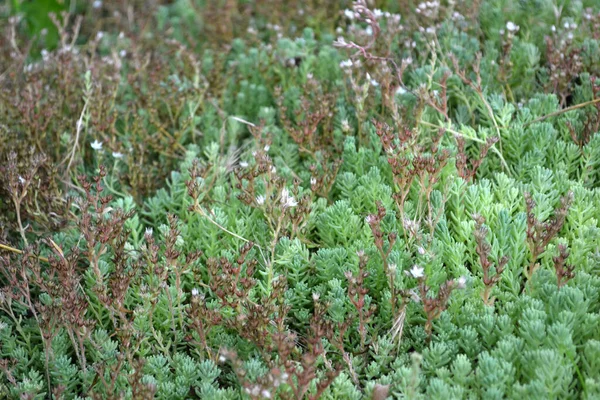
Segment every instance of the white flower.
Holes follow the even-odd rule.
[[[349,59],[341,62],[339,63],[340,67],[346,69],[346,68],[350,68],[354,65],[353,64],[352,60]]]
[[[333,46],[336,47],[344,47],[348,46],[348,44],[342,36],[340,36],[333,42]]]
[[[218,362],[224,363],[226,361],[226,357],[224,355],[220,355],[218,360],[220,361]]]
[[[349,132],[350,130],[350,125],[348,120],[346,119],[345,119],[341,121],[341,127],[343,132]]]
[[[311,177],[310,181],[311,185],[314,185],[312,186],[316,185],[317,181],[315,177]]]
[[[365,222],[368,224],[370,224],[375,221],[375,216],[373,215],[367,215],[369,216],[365,217]]]
[[[114,158],[119,159],[123,158],[124,154],[123,154],[119,152],[113,152],[112,155]]]
[[[98,141],[99,140],[94,140],[91,145],[92,148],[97,151],[101,151],[103,146],[102,142]]]
[[[424,277],[424,268],[421,267],[415,264],[411,269],[411,270],[407,272],[407,274],[415,278],[420,278]]]
[[[270,147],[270,145],[265,145],[264,147],[264,151],[267,152],[269,151]]]
[[[515,32],[519,30],[519,26],[512,22],[513,21],[508,21],[506,24],[506,29],[510,32]]]
[[[149,227],[145,229],[145,235],[147,235],[152,236],[153,232],[153,228],[151,227]]]
[[[120,57],[123,58],[127,55],[127,54],[126,50],[121,50],[119,53]]]
[[[26,180],[25,182],[25,179],[21,176],[19,174],[18,179],[21,184],[25,184]]]
[[[348,19],[353,20],[355,17],[354,11],[349,9],[345,9],[347,10],[344,10],[344,14]]]
[[[98,9],[101,7],[102,7],[103,2],[99,0],[97,0],[93,2],[93,8]]]
[[[373,35],[373,30],[371,26],[370,25],[366,27],[365,32],[366,34],[370,36]]]
[[[379,9],[375,9],[373,12],[376,18],[379,18],[384,15],[383,11]]]
[[[284,208],[294,207],[298,204],[294,197],[289,195],[289,191],[285,188],[284,188],[281,193],[281,198],[280,200]]]
[[[551,27],[551,31],[554,32],[556,32],[556,28],[555,25],[552,25]]]
[[[399,86],[396,91],[395,94],[398,95],[402,95],[406,93],[407,91],[401,86]]]
[[[97,32],[96,36],[96,40],[101,40],[103,38],[104,34],[104,32],[100,31],[98,32]]]
[[[412,220],[408,218],[404,218],[402,222],[403,223],[403,227],[404,229],[409,231],[418,230],[418,226],[417,222]]]
[[[372,86],[377,87],[379,84],[376,80],[371,78],[370,74],[367,71],[366,77],[369,82]]]
[[[288,208],[295,207],[299,204],[298,203],[294,198],[295,197],[289,196],[291,197],[288,197],[284,205],[284,207]]]
[[[423,247],[419,246],[417,250],[419,251],[417,252],[421,255],[424,255],[426,251]]]
[[[243,161],[241,162],[240,163],[240,167],[244,168],[248,167],[249,163],[248,165],[248,162]]]
[[[457,286],[459,289],[463,289],[466,288],[466,277],[462,276],[457,280]]]
[[[255,200],[258,205],[262,205],[264,204],[266,199],[265,200],[265,196],[261,195],[258,195]]]
[[[275,166],[271,166],[270,170],[271,172],[271,173],[275,174],[277,170]]]
[[[261,393],[261,395],[263,398],[270,399],[271,397],[271,392],[266,389],[263,389]]]
[[[199,290],[197,288],[193,288],[191,292],[192,296],[197,296],[199,294]]]

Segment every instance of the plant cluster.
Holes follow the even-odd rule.
[[[557,7],[550,2],[506,0],[425,1],[418,4],[389,1],[237,1],[49,1],[37,9],[32,2],[16,0],[0,5],[0,136],[0,398],[29,399],[559,399],[600,398],[600,8],[595,0],[574,0]]]

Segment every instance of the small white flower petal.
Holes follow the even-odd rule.
[[[289,197],[286,202],[285,205],[285,207],[296,207],[298,204],[296,200],[292,197]]]
[[[519,26],[512,22],[513,21],[508,21],[506,24],[506,29],[511,32],[515,32],[519,30]]]
[[[349,60],[345,60],[339,63],[340,67],[345,69],[350,68],[353,66],[353,63],[351,59],[347,59]]]
[[[94,150],[98,151],[102,150],[102,146],[103,146],[102,142],[98,141],[99,140],[94,140],[94,142],[92,142],[91,146]]]
[[[424,268],[421,267],[417,265],[413,265],[413,266],[409,272],[410,275],[415,278],[420,278],[424,277]]]

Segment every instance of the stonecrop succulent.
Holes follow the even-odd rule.
[[[0,4],[0,242],[0,399],[600,399],[600,4],[595,0],[548,1],[480,0],[401,2],[382,0],[292,2],[265,0],[48,1],[32,2],[17,0]]]

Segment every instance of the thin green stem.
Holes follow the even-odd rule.
[[[561,114],[574,110],[598,103],[600,102],[600,97],[589,101],[572,106],[559,110],[538,118],[524,124],[526,126],[530,125]]]
[[[436,128],[441,129],[445,129],[446,131],[463,138],[469,140],[484,144],[487,142],[477,137],[471,137],[452,129],[448,127],[445,127],[421,120],[420,124],[427,126]],[[502,164],[506,171],[510,174],[510,170],[508,169],[508,165],[505,160],[500,151],[492,144],[491,150],[499,157]]]

